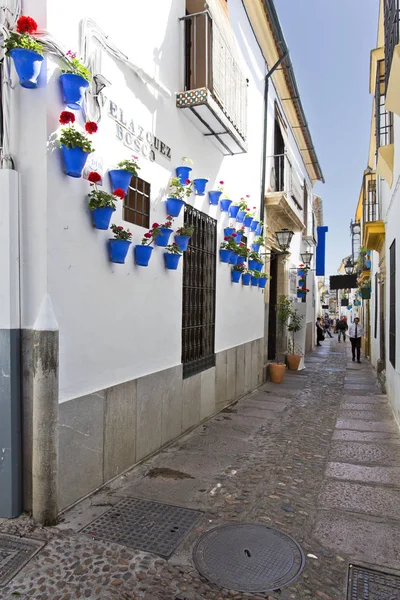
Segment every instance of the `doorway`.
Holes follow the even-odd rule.
[[[275,119],[274,134],[274,151],[275,185],[275,191],[284,191],[285,179],[285,144],[280,125],[278,117],[276,115]]]
[[[277,311],[278,289],[278,261],[276,257],[274,257],[275,250],[271,250],[271,254],[270,271],[271,279],[269,283],[270,286],[269,303],[268,332],[268,360],[274,360],[276,356],[277,334]]]

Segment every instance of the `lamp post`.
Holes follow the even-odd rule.
[[[310,251],[306,251],[300,254],[302,262],[307,268],[310,266],[312,259],[313,255]]]
[[[294,232],[285,228],[280,231],[276,232],[276,236],[278,244],[282,251],[282,253],[287,253],[287,251],[290,246],[294,233]]]
[[[349,257],[346,262],[344,266],[345,271],[347,275],[351,275],[353,274],[354,266],[353,260]]]

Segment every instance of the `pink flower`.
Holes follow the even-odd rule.
[[[232,237],[234,238],[238,236],[237,235],[236,233],[232,233]]]
[[[219,183],[220,185],[224,185],[224,181],[220,181]]]
[[[250,198],[250,195],[246,195],[246,198]]]
[[[66,54],[68,56],[74,59],[75,59],[77,55],[76,53],[71,51],[72,50],[68,50]]]

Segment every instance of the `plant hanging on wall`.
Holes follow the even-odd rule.
[[[11,32],[5,41],[3,48],[6,49],[6,54],[12,58],[22,87],[29,88],[36,88],[43,60],[43,45],[31,35],[37,31],[37,24],[35,20],[28,16],[21,16],[17,21],[16,32]]]
[[[194,231],[194,226],[186,224],[176,230],[175,241],[183,252],[187,250],[189,241]]]
[[[119,226],[112,224],[110,228],[114,234],[114,238],[109,240],[109,244],[110,258],[111,262],[122,264],[125,263],[126,256],[128,252],[131,241],[132,233],[127,229],[125,230],[123,226]]]
[[[124,194],[127,194],[130,183],[133,176],[137,177],[140,167],[138,163],[138,156],[131,155],[133,156],[129,159],[125,159],[121,161],[117,164],[117,168],[109,170],[109,174],[111,182],[113,188],[120,188],[124,190]]]
[[[182,157],[181,160],[181,165],[177,167],[176,168],[176,175],[180,180],[181,185],[187,185],[186,181],[190,180],[190,173],[192,170],[193,160],[187,157]]]
[[[174,217],[179,216],[181,210],[185,203],[185,198],[190,197],[193,191],[192,183],[188,178],[183,185],[179,177],[175,177],[171,179],[168,191],[168,196],[166,202],[167,213]]]
[[[77,110],[81,108],[83,98],[85,91],[88,87],[92,77],[90,72],[77,57],[76,54],[69,49],[64,60],[65,66],[60,77],[65,102],[70,109]]]
[[[84,167],[89,153],[93,152],[94,150],[91,140],[87,136],[87,134],[92,134],[96,132],[98,128],[97,124],[89,121],[85,123],[86,134],[78,130],[74,127],[75,115],[68,111],[63,111],[60,116],[59,122],[63,125],[68,125],[61,129],[60,141],[63,153],[67,175],[77,178],[81,177],[82,171]]]
[[[173,244],[166,246],[164,256],[165,261],[165,265],[168,270],[177,270],[180,258],[182,254],[182,250],[179,248],[178,244],[174,242]]]
[[[135,261],[138,266],[143,266],[147,267],[152,254],[153,249],[152,245],[160,233],[159,225],[158,223],[154,223],[151,229],[146,233],[144,235],[141,241],[141,244],[135,246]]]
[[[172,230],[173,219],[171,215],[168,215],[165,223],[160,225],[158,224],[153,224],[153,230],[157,231],[156,246],[166,247],[168,245],[170,237]]]
[[[117,189],[112,195],[104,190],[99,190],[97,184],[101,182],[101,176],[96,172],[90,172],[88,178],[89,181],[93,189],[88,195],[89,199],[89,209],[92,211],[93,221],[95,228],[103,230],[107,230],[109,227],[112,215],[115,210],[115,202],[118,200]]]

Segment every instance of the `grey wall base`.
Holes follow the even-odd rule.
[[[178,366],[124,383],[92,394],[59,404],[59,510],[63,509],[91,492],[199,423],[222,409],[231,402],[262,384],[264,356],[264,340],[262,338],[216,354],[216,367],[182,381],[182,367]]]

